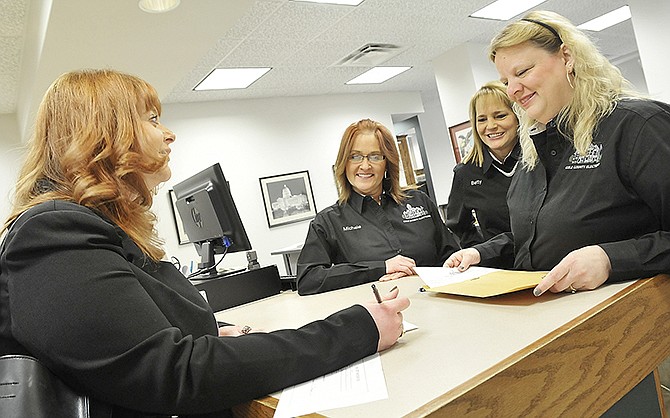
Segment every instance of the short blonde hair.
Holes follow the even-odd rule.
[[[23,212],[40,203],[54,199],[71,201],[96,210],[122,228],[139,247],[154,261],[164,257],[164,251],[155,231],[156,216],[149,210],[153,202],[152,191],[147,188],[143,175],[155,172],[166,164],[167,156],[151,155],[143,150],[145,137],[139,115],[154,108],[160,115],[161,105],[154,87],[139,78],[111,70],[83,70],[62,74],[48,89],[39,107],[33,135],[29,143],[28,152],[15,189],[15,200],[13,210],[4,225],[4,230]]]
[[[563,45],[567,47],[574,58],[574,95],[567,107],[559,113],[556,123],[566,136],[572,136],[575,148],[580,154],[585,154],[593,139],[593,133],[599,121],[614,110],[617,101],[622,98],[639,96],[632,90],[629,82],[622,76],[621,72],[602,55],[592,41],[563,16],[550,11],[534,11],[527,14],[520,20],[510,23],[491,41],[489,48],[489,57],[494,63],[497,50],[528,42],[551,53],[557,53]],[[538,156],[529,134],[529,129],[538,122],[531,119],[521,107],[515,104],[515,109],[520,117],[520,140],[524,165],[529,169],[535,168]]]

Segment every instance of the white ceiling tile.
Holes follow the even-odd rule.
[[[27,18],[27,13],[29,0],[0,0],[0,37],[5,36],[23,37],[24,35]]]
[[[12,113],[16,105],[16,100],[18,87],[18,80],[16,75],[0,74],[0,113]]]
[[[8,74],[13,76],[17,76],[20,69],[20,62],[23,39],[16,37],[0,37],[0,51],[3,51],[0,55],[0,74]]]
[[[507,22],[467,18],[469,14],[488,4],[492,0],[365,0],[359,7],[303,3],[284,0],[256,0],[245,14],[197,60],[192,69],[182,74],[170,92],[161,99],[168,103],[289,96],[397,91],[420,91],[423,97],[436,97],[435,83],[431,60],[449,50],[466,42],[485,45]],[[25,36],[29,0],[0,0],[0,113],[14,112],[21,73],[22,50]],[[383,65],[410,65],[412,69],[380,85],[351,86],[343,84],[368,68],[334,67],[335,63],[363,45],[374,42],[395,44],[406,49]],[[215,67],[269,66],[274,69],[245,90],[194,92],[193,87]],[[578,24],[625,4],[625,0],[600,0],[592,3],[581,0],[548,0],[535,8],[557,11]],[[599,33],[591,35],[606,56],[613,60],[637,52],[632,24],[628,21]],[[67,29],[72,31],[83,30],[75,18]],[[192,32],[203,28],[178,27],[182,31]],[[83,20],[93,16],[77,16]],[[82,40],[88,35],[82,32]]]

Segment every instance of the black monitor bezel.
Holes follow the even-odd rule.
[[[210,268],[213,264],[213,255],[251,250],[251,245],[231,192],[229,183],[226,179],[220,164],[216,163],[178,183],[173,186],[176,202],[177,214],[181,218],[184,229],[189,239],[195,246],[202,259],[203,268]],[[196,197],[206,206],[211,205],[217,224],[208,226],[209,233],[201,233],[194,226],[195,222],[191,214],[191,206],[184,203],[189,199],[194,199]],[[232,242],[228,246],[225,236]]]

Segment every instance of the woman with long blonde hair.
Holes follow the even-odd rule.
[[[640,97],[631,91],[619,70],[604,57],[586,35],[565,18],[553,12],[534,11],[504,28],[490,43],[490,56],[520,115],[520,138],[524,168],[515,175],[508,193],[508,202],[511,219],[511,233],[455,254],[447,261],[447,265],[465,268],[506,251],[514,252],[516,269],[550,271],[534,290],[537,296],[548,290],[556,292],[594,289],[605,283],[647,277],[670,270],[670,177],[665,174],[670,156],[670,105]]]
[[[469,108],[470,122],[472,129],[473,147],[460,164],[454,168],[454,175],[448,203],[446,224],[459,238],[461,247],[469,247],[483,242],[501,233],[510,231],[509,214],[506,197],[510,183],[519,165],[518,121],[512,107],[513,103],[507,95],[504,85],[496,80],[483,84],[471,98]],[[498,260],[489,260],[488,265],[498,267],[510,267],[509,257],[502,257]]]

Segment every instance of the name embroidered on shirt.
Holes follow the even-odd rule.
[[[347,226],[343,226],[342,229],[344,231],[349,231],[361,229],[363,227],[360,225],[351,225]]]
[[[471,186],[481,185],[482,184],[482,180],[480,179],[476,180],[471,180]]]
[[[602,152],[603,144],[591,144],[588,148],[585,155],[580,155],[577,151],[570,157],[569,161],[571,165],[564,166],[566,170],[589,169],[597,168],[600,164],[602,157]]]
[[[431,218],[429,212],[425,210],[423,206],[414,207],[409,204],[406,204],[406,210],[402,214],[403,222],[413,222],[427,218]]]

